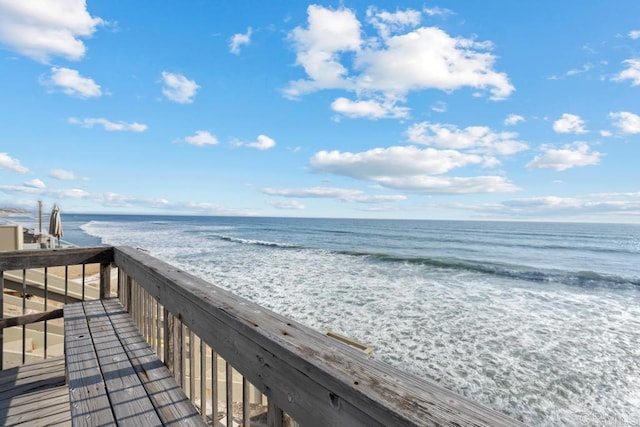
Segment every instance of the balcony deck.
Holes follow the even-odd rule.
[[[207,424],[226,427],[241,426],[374,426],[402,425],[413,426],[518,426],[522,423],[447,390],[430,381],[418,378],[372,359],[365,353],[208,283],[133,248],[121,247],[85,248],[0,252],[0,368],[8,368],[10,350],[15,352],[11,363],[31,364],[0,371],[0,424],[5,425],[31,415],[33,423],[62,424],[70,421],[69,391],[66,387],[64,359],[54,357],[62,333],[62,304],[80,300],[117,297],[151,350],[166,367]],[[75,282],[68,277],[52,278],[47,268],[89,264],[100,264],[99,286],[86,285],[85,276]],[[5,300],[22,306],[21,314],[3,318]],[[40,280],[33,279],[32,269],[44,269]],[[34,306],[30,295],[37,295],[39,303]],[[42,303],[41,311],[32,310]],[[34,363],[40,356],[47,360]],[[40,410],[44,401],[49,407]]]
[[[65,380],[65,364],[64,357],[56,357],[44,361],[12,368],[0,371],[0,414],[0,424],[6,426],[20,425],[39,426],[48,426],[52,425],[61,426],[71,425],[71,416],[69,400],[69,390]]]

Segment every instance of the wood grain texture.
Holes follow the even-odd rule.
[[[110,263],[113,259],[113,247],[94,247],[92,248],[74,248],[46,249],[11,251],[3,252],[0,258],[0,270],[17,270],[35,268],[58,266],[82,264],[105,263]]]
[[[46,361],[10,369],[0,372],[0,421],[0,425],[7,426],[17,425],[32,426],[64,426],[71,425],[71,419],[68,388],[65,384],[65,370],[63,357],[51,358]]]
[[[102,301],[88,301],[83,304],[95,351],[114,416],[118,422],[126,421],[139,426],[151,426],[160,424],[160,420],[141,382],[130,361],[128,356],[105,311]]]
[[[97,425],[112,426],[116,425],[98,361],[93,345],[86,317],[82,303],[67,304],[64,308],[65,340],[65,355],[67,363],[67,378],[69,389],[69,396],[71,404],[71,414],[74,421],[74,426],[93,426]]]
[[[341,426],[345,425],[378,426],[412,425],[419,426],[505,426],[524,425],[517,421],[445,389],[430,381],[421,379],[369,358],[357,350],[349,348],[324,335],[221,289],[135,249],[120,247],[114,250],[114,262],[164,306],[228,361],[275,404],[304,426]]]
[[[115,299],[102,301],[115,332],[122,344],[132,365],[159,415],[163,425],[190,426],[203,426],[204,424],[198,412],[178,385],[167,368],[158,358],[140,334],[122,305]]]
[[[30,324],[43,321],[50,320],[63,317],[63,309],[56,309],[50,311],[6,318],[4,319],[0,319],[0,330],[5,328]]]

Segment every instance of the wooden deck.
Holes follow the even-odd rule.
[[[45,361],[0,371],[0,424],[7,426],[19,425],[38,426],[60,426],[71,425],[71,416],[69,400],[69,390],[65,382],[65,364],[64,357],[56,357]]]
[[[102,388],[108,393],[129,390],[128,381],[137,377],[149,399],[160,397],[168,401],[134,408],[131,401],[107,397],[109,408],[102,403],[101,408],[122,420],[115,410],[122,408],[124,416],[157,413],[160,421],[167,424],[185,420],[178,415],[165,418],[158,413],[159,406],[173,412],[176,401],[164,391],[155,396],[159,382],[146,374],[151,370],[166,367],[175,381],[170,388],[181,389],[200,414],[192,413],[192,418],[228,427],[266,424],[271,427],[379,426],[525,426],[520,422],[456,394],[431,381],[416,377],[375,360],[358,350],[178,269],[136,249],[125,247],[98,247],[10,252],[0,253],[0,425],[65,425],[86,415],[85,408],[78,406],[77,388],[97,385],[96,378],[101,376]],[[68,323],[65,327],[67,359],[55,358],[2,371],[5,342],[18,332],[25,336],[25,328],[43,324],[43,357],[47,358],[48,328],[59,327],[51,320],[63,318],[63,310],[47,306],[48,299],[60,292],[44,270],[42,292],[44,311],[28,313],[28,270],[32,269],[100,263],[100,281],[96,303],[77,303],[83,313],[75,316],[86,319],[83,332]],[[5,283],[16,282],[5,299],[21,298],[22,315],[4,317]],[[117,268],[117,289],[111,294],[111,268]],[[89,352],[96,363],[91,367],[81,366]],[[79,345],[79,339],[91,334],[91,346]],[[88,297],[83,279],[80,300]],[[65,284],[62,299],[71,303]],[[65,309],[65,323],[75,317]],[[134,333],[137,339],[129,346],[127,337]],[[22,338],[22,360],[27,357]],[[69,387],[65,386],[65,369],[68,374]],[[107,300],[114,295],[120,302]],[[17,280],[11,278],[17,269]]]
[[[158,358],[138,331],[121,304],[116,299],[106,299],[66,305],[64,309],[66,358],[71,404],[71,413],[75,425],[100,426],[114,426],[123,422],[128,425],[145,426],[205,426],[203,420],[166,367]]]

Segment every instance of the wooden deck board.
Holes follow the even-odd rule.
[[[9,387],[20,384],[20,383],[34,381],[30,378],[38,376],[48,375],[52,372],[56,372],[61,371],[63,380],[64,382],[65,362],[64,357],[60,356],[58,357],[50,358],[44,361],[28,365],[28,369],[24,367],[13,368],[0,371],[0,391],[4,390]]]
[[[65,318],[67,353],[67,361],[74,425],[133,425],[137,427],[157,425],[203,426],[202,418],[175,381],[169,371],[152,351],[133,323],[129,315],[118,301],[106,299],[65,305]]]
[[[71,304],[64,307],[65,327],[65,346],[66,356],[68,360],[67,369],[72,414],[78,425],[116,425],[109,401],[93,347],[90,335],[84,310],[81,304]],[[88,395],[93,395],[92,399],[83,399]]]
[[[112,326],[101,301],[92,301],[83,303],[94,346],[108,393],[114,415],[117,420],[126,424],[145,425],[160,425],[161,421],[149,399],[145,390],[137,375]]]
[[[202,426],[203,422],[201,416],[195,409],[182,390],[175,381],[167,368],[157,357],[135,327],[129,315],[116,299],[102,301],[109,316],[114,329],[119,337],[133,365],[162,421],[163,425],[196,426]]]
[[[60,357],[38,363],[0,371],[0,425],[9,426],[21,424],[30,426],[71,425],[71,418],[68,388],[65,384],[65,377],[64,358]]]

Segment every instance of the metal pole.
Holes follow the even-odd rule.
[[[40,200],[38,201],[39,213],[39,226],[38,243],[42,243],[42,201]]]

